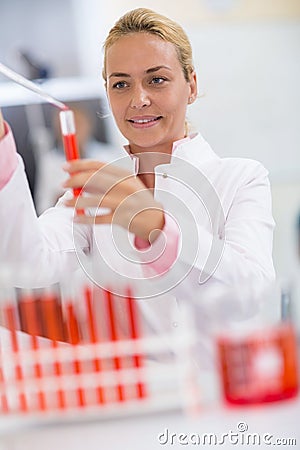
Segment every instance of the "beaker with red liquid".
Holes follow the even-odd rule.
[[[299,393],[297,342],[295,330],[291,323],[283,322],[275,325],[249,331],[234,331],[218,336],[217,345],[220,367],[221,381],[225,400],[229,403],[238,405],[255,404],[277,401],[294,397]]]

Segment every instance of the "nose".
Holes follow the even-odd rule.
[[[132,94],[131,102],[130,106],[135,109],[141,109],[151,104],[147,91],[141,86],[136,86],[133,91]]]

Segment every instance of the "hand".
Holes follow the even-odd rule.
[[[4,137],[5,133],[4,122],[1,110],[0,108],[0,139],[2,139]]]
[[[110,209],[108,213],[91,216],[79,215],[75,218],[77,222],[89,224],[105,224],[112,223],[117,224],[128,230],[138,236],[152,243],[158,236],[164,225],[164,212],[161,204],[154,200],[152,192],[135,176],[128,172],[113,165],[90,160],[75,160],[64,165],[64,169],[68,172],[70,176],[64,184],[64,188],[81,188],[84,193],[89,193],[65,202],[66,206],[73,207],[77,209],[97,208],[101,207]]]

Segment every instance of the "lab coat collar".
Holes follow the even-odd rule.
[[[188,141],[183,140],[178,142],[174,149],[172,153],[171,163],[177,157],[190,161],[196,162],[196,161],[200,164],[207,162],[211,160],[219,159],[216,153],[212,150],[210,146],[200,133],[196,133],[191,135]]]
[[[172,151],[171,162],[173,162],[175,156],[187,160],[196,160],[200,163],[206,162],[210,160],[219,158],[207,142],[200,133],[195,133],[184,138],[174,142]],[[138,175],[139,165],[139,158],[132,153],[131,153],[129,145],[124,145],[124,149],[130,157],[133,164],[133,172]]]

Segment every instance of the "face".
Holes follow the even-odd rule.
[[[119,38],[107,51],[106,57],[107,87],[107,93],[112,112],[117,125],[121,132],[128,141],[132,152],[157,151],[170,153],[174,141],[184,137],[185,133],[185,122],[186,110],[190,96],[194,99],[197,93],[195,73],[191,75],[191,79],[188,83],[184,76],[174,45],[161,39],[157,36],[147,33],[135,33]]]

